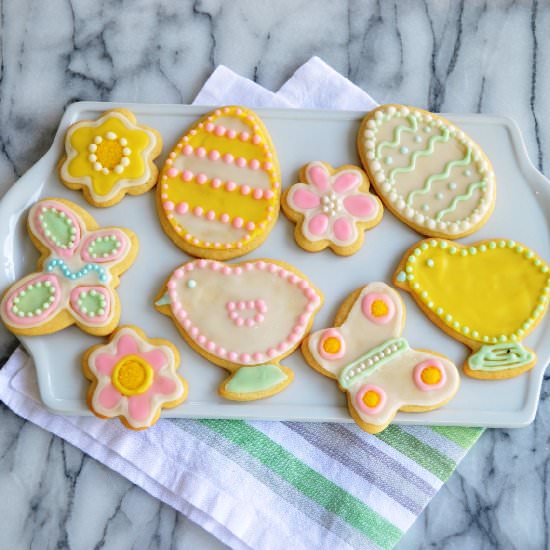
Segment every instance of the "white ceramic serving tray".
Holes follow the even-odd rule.
[[[170,319],[154,311],[152,302],[166,276],[189,258],[164,235],[157,218],[153,191],[138,197],[126,197],[114,207],[99,210],[86,204],[81,192],[69,190],[59,182],[55,167],[62,151],[62,140],[68,126],[79,119],[94,119],[106,109],[126,106],[136,114],[140,122],[160,130],[166,147],[160,161],[192,121],[212,108],[175,105],[118,104],[83,102],[70,105],[63,117],[51,149],[10,190],[0,203],[0,241],[3,245],[3,260],[0,272],[0,289],[34,268],[38,256],[25,231],[27,209],[41,197],[64,197],[85,207],[101,225],[120,225],[133,229],[141,240],[137,262],[122,276],[119,291],[122,304],[121,323],[138,324],[149,336],[167,338],[178,346],[182,359],[181,372],[189,382],[189,397],[183,405],[163,412],[165,416],[196,418],[202,417],[310,421],[351,422],[344,399],[335,382],[320,375],[306,364],[298,351],[282,363],[295,370],[295,380],[285,391],[268,399],[246,403],[230,402],[218,396],[216,389],[227,374],[192,351],[182,340]],[[544,258],[550,261],[550,183],[530,163],[517,125],[503,117],[453,115],[448,117],[469,133],[484,149],[495,166],[498,187],[496,208],[488,223],[474,235],[460,241],[467,243],[490,237],[512,238],[533,248]],[[294,225],[282,215],[266,242],[246,258],[267,257],[287,261],[306,274],[325,293],[325,304],[315,320],[314,330],[330,324],[341,301],[354,289],[374,280],[389,281],[404,251],[421,237],[386,211],[382,223],[367,233],[363,248],[350,258],[339,257],[328,250],[313,254],[301,250],[293,240]],[[501,427],[524,427],[535,417],[544,370],[550,359],[550,314],[525,342],[538,353],[538,365],[528,373],[507,381],[480,381],[463,376],[460,390],[451,402],[439,410],[420,414],[398,413],[396,423]],[[298,169],[308,161],[319,159],[337,165],[358,162],[355,145],[357,128],[364,113],[261,109],[257,111],[269,129],[279,155],[284,187],[295,182]],[[89,415],[85,399],[87,382],[82,375],[80,357],[86,348],[101,341],[72,327],[50,336],[20,338],[35,360],[41,396],[48,408],[62,414]],[[469,351],[429,322],[407,294],[401,292],[407,307],[407,322],[404,333],[412,346],[437,350],[461,365]]]

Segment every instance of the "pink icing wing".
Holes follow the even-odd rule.
[[[78,215],[70,207],[63,203],[55,200],[46,199],[38,202],[32,208],[29,214],[30,226],[33,235],[46,247],[57,255],[66,258],[73,256],[80,243],[82,235],[85,230],[85,225]]]
[[[82,324],[92,327],[99,327],[107,325],[111,322],[115,303],[113,290],[107,287],[99,286],[77,286],[71,292],[69,301],[69,305],[71,312],[76,320]]]
[[[1,306],[2,316],[12,328],[27,328],[44,325],[50,321],[62,310],[64,305],[58,277],[53,274],[39,274],[33,273],[16,282],[8,291],[2,300]]]
[[[305,170],[307,182],[313,185],[321,192],[325,192],[329,190],[330,184],[330,175],[328,171],[325,166],[321,163],[317,162],[313,162],[308,165]]]
[[[131,245],[128,235],[124,232],[117,228],[103,228],[89,233],[82,243],[80,254],[82,259],[87,262],[99,263],[114,262],[118,262],[125,257],[127,252]]]

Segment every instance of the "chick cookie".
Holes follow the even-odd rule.
[[[112,332],[118,323],[120,316],[120,302],[115,289],[119,283],[119,275],[128,269],[134,261],[138,250],[138,241],[136,235],[128,229],[119,227],[100,227],[87,212],[72,202],[57,198],[39,200],[29,211],[27,227],[31,240],[41,253],[36,272],[24,276],[4,292],[0,305],[0,315],[3,322],[12,333],[31,336],[54,333],[74,324],[87,333],[95,335],[104,335]]]
[[[457,368],[449,359],[435,352],[411,348],[402,334],[405,321],[405,305],[396,291],[384,283],[374,282],[353,292],[343,303],[337,313],[333,326],[313,333],[302,343],[302,352],[309,365],[327,377],[337,380],[340,389],[346,393],[350,414],[362,429],[371,433],[378,433],[390,424],[397,411],[412,412],[423,412],[441,407],[451,399],[458,389],[460,381]]]
[[[88,392],[87,401],[92,412],[100,418],[106,419],[118,417],[127,428],[135,430],[142,430],[154,425],[160,416],[162,409],[176,407],[186,399],[188,391],[188,384],[177,372],[180,360],[179,352],[171,342],[163,339],[150,339],[137,326],[129,325],[120,327],[109,338],[108,343],[93,346],[85,352],[82,361],[84,374],[91,382]]]
[[[287,387],[295,377],[292,370],[278,363],[294,351],[310,330],[315,315],[322,304],[322,294],[305,276],[288,264],[269,259],[230,264],[202,259],[183,264],[172,273],[158,295],[155,305],[158,311],[170,317],[185,340],[197,353],[231,373],[220,385],[218,394],[230,400],[250,401],[275,395]]]
[[[383,213],[382,204],[378,198],[369,192],[369,182],[364,172],[356,166],[347,165],[334,169],[330,164],[318,161],[307,163],[300,171],[299,182],[292,185],[283,195],[282,204],[283,211],[290,220],[296,222],[295,241],[304,249],[311,252],[316,252],[328,247],[341,256],[352,255],[361,248],[364,238],[364,231],[373,227],[381,221]]]
[[[280,170],[275,149],[268,132],[260,118],[252,111],[243,107],[231,106],[217,109],[198,120],[181,138],[169,154],[161,173],[157,193],[157,208],[160,221],[165,232],[176,245],[190,255],[220,260],[241,256],[258,247],[267,237],[278,217],[280,197]]]
[[[59,175],[63,183],[71,189],[82,190],[87,201],[97,207],[109,207],[119,202],[126,194],[137,195],[144,193],[155,186],[158,170],[153,161],[160,153],[162,148],[162,139],[160,134],[152,128],[139,124],[133,113],[125,109],[113,109],[106,112],[96,120],[82,120],[70,126],[65,137],[65,154],[59,163]]]
[[[360,158],[375,189],[387,208],[404,223],[423,235],[456,239],[473,233],[488,220],[494,208],[496,193],[495,175],[491,163],[479,145],[459,128],[443,117],[420,109],[401,105],[384,105],[368,113],[362,121],[357,138],[357,145]]]
[[[416,244],[405,253],[394,275],[395,284],[409,292],[428,318],[452,337],[468,346],[473,351],[464,364],[464,373],[471,377],[481,379],[503,379],[515,377],[533,368],[537,360],[535,352],[524,346],[521,341],[538,325],[546,313],[550,299],[550,266],[528,247],[507,239],[489,239],[466,246],[442,239],[427,239]]]

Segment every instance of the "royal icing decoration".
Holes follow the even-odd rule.
[[[97,228],[95,222],[86,224],[84,220],[86,213],[72,202],[59,199],[44,199],[35,204],[29,212],[28,221],[29,232],[43,254],[39,263],[39,271],[23,277],[5,292],[0,305],[1,316],[4,323],[16,334],[43,334],[58,331],[75,322],[82,330],[95,334],[107,334],[116,326],[119,317],[118,300],[113,289],[118,285],[118,275],[130,266],[137,252],[136,247],[137,239],[131,231],[116,227]]]
[[[291,186],[285,194],[283,203],[285,211],[290,218],[298,222],[297,231],[297,242],[301,244],[301,238],[306,239],[306,249],[320,250],[328,246],[337,252],[343,254],[350,254],[358,250],[362,243],[364,230],[372,227],[381,221],[383,210],[380,200],[368,192],[369,184],[364,172],[357,167],[347,166],[335,170],[326,163],[316,161],[308,164],[301,170],[301,181]]]
[[[358,148],[363,163],[377,191],[387,207],[417,231],[425,235],[445,237],[454,239],[472,233],[486,221],[492,212],[496,194],[495,175],[491,164],[479,146],[460,129],[441,117],[422,110],[398,105],[381,106],[369,113],[361,125],[358,137]]]
[[[278,361],[292,352],[308,332],[314,316],[322,302],[322,295],[306,278],[287,265],[270,260],[261,260],[229,265],[217,261],[201,259],[186,263],[173,272],[156,304],[160,311],[172,317],[179,330],[191,346],[213,362],[233,372],[231,378],[222,383],[220,391],[226,398],[243,400],[264,397],[282,390],[292,379],[292,371],[279,365]]]
[[[179,364],[179,353],[173,344],[165,340],[149,340],[142,332],[131,327],[121,327],[111,337],[107,344],[94,346],[87,351],[84,357],[84,372],[92,382],[88,395],[88,400],[91,410],[101,418],[119,418],[129,429],[144,429],[154,424],[159,417],[162,409],[176,406],[185,399],[187,392],[187,383],[177,372]]]
[[[497,373],[499,378],[513,377],[535,365],[537,355],[520,343],[538,324],[547,310],[550,294],[550,266],[527,247],[512,240],[498,239],[482,241],[472,245],[465,246],[442,239],[428,239],[418,243],[405,254],[395,274],[396,284],[409,292],[424,311],[452,336],[470,347],[475,353],[468,358],[465,365],[465,373],[478,378],[490,378]]]
[[[390,423],[398,410],[414,412],[433,409],[443,405],[455,394],[459,385],[459,374],[454,364],[446,358],[429,351],[412,349],[402,335],[405,313],[404,304],[395,290],[383,283],[377,282],[368,285],[355,293],[356,297],[342,324],[314,332],[304,341],[303,350],[307,361],[315,368],[327,376],[337,380],[340,388],[347,393],[350,413],[362,428],[372,433],[380,432]]]
[[[160,217],[163,227],[178,246],[192,255],[202,255],[211,251],[217,259],[225,259],[239,256],[256,247],[264,240],[276,220],[279,208],[280,186],[280,173],[276,153],[267,130],[259,118],[250,110],[240,107],[224,107],[208,114],[192,126],[182,137],[170,153],[162,170],[157,194]]]
[[[135,117],[131,112],[122,109],[108,111],[96,120],[85,120],[73,124],[67,132],[65,140],[65,155],[60,168],[61,179],[71,188],[83,189],[87,198],[97,206],[109,206],[122,199],[125,193],[135,194],[144,192],[155,184],[157,169],[152,160],[159,154],[162,144],[160,136],[155,130],[138,124]]]

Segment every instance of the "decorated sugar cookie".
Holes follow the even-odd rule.
[[[280,189],[280,171],[276,153],[267,129],[255,113],[245,108],[232,106],[218,109],[206,115],[198,121],[184,134],[170,153],[162,170],[157,191],[157,207],[163,229],[178,247],[191,255],[221,260],[241,256],[258,247],[266,238],[276,221],[279,209]]]
[[[368,113],[361,124],[357,139],[358,150],[363,164],[376,190],[387,208],[396,216],[421,234],[455,239],[473,233],[487,221],[493,211],[496,194],[495,175],[491,164],[479,145],[459,128],[441,116],[415,108],[398,105],[384,105]]]
[[[369,192],[369,183],[364,172],[356,166],[346,165],[335,169],[327,163],[316,161],[307,164],[300,171],[300,182],[293,185],[285,192],[282,202],[283,211],[291,220],[296,222],[295,238],[298,244],[307,251],[316,252],[328,247],[339,255],[350,255],[358,251],[363,243],[364,231],[377,225],[382,218],[383,208],[380,200]]]
[[[0,314],[3,322],[14,334],[31,335],[51,334],[73,324],[89,334],[102,335],[110,333],[118,323],[120,315],[120,306],[118,296],[114,289],[119,285],[119,276],[134,262],[138,248],[138,239],[132,231],[118,227],[100,227],[87,212],[72,202],[63,199],[49,198],[38,201],[29,211],[27,226],[32,241],[41,253],[37,271],[23,277],[5,291],[0,304]]]
[[[340,389],[346,393],[350,414],[361,428],[371,433],[378,433],[388,426],[398,411],[421,412],[441,407],[453,397],[459,386],[459,375],[456,367],[449,359],[432,351],[412,349],[402,335],[405,319],[405,306],[397,292],[384,283],[376,282],[354,291],[344,302],[337,313],[333,327],[314,332],[302,343],[302,351],[306,360],[312,367],[328,377],[337,380]]]
[[[547,310],[550,297],[550,266],[529,248],[512,240],[492,239],[465,246],[442,239],[428,239],[417,243],[405,253],[395,273],[394,279],[396,284],[410,293],[423,311],[435,324],[454,338],[468,346],[473,352],[464,363],[464,372],[469,376],[482,379],[501,379],[514,377],[532,368],[536,363],[536,353],[520,343],[540,322]]]
[[[91,381],[87,398],[88,404],[93,413],[100,418],[119,418],[127,428],[138,430],[146,429],[157,422],[163,408],[172,408],[182,403],[187,395],[187,383],[177,372],[180,360],[178,349],[170,342],[162,339],[150,339],[136,326],[124,326],[118,328],[106,344],[95,345],[85,352],[82,362],[84,374]]]
[[[155,305],[159,311],[171,317],[179,331],[190,346],[201,355],[230,372],[231,376],[222,382],[218,392],[227,399],[245,401],[267,397],[282,391],[293,379],[293,372],[278,362],[295,350],[310,329],[315,314],[322,304],[322,294],[299,272],[285,263],[272,260],[258,260],[229,265],[217,261],[202,259],[188,262],[174,271],[159,294]]]
[[[97,207],[107,207],[118,203],[126,193],[136,195],[144,193],[155,186],[158,170],[153,161],[160,154],[162,147],[162,138],[156,130],[137,123],[135,115],[126,109],[113,109],[106,112],[96,120],[82,120],[70,126],[65,136],[65,156],[60,160],[59,175],[63,183],[71,189],[82,190],[87,201]]]

